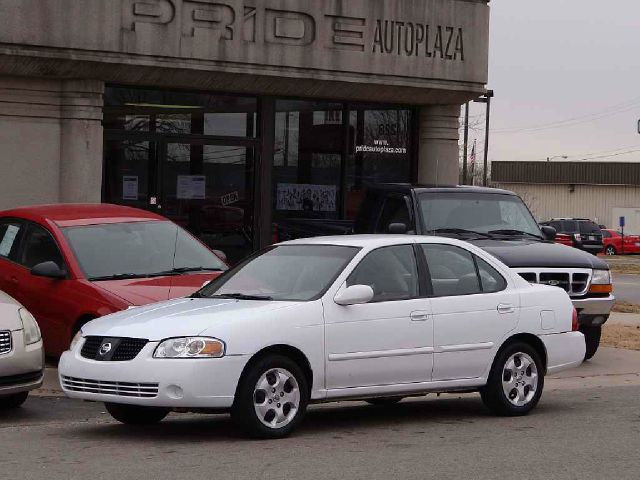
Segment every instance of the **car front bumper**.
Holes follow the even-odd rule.
[[[64,352],[59,363],[59,374],[61,387],[66,395],[73,398],[102,402],[118,403],[160,407],[195,409],[227,409],[232,406],[238,382],[249,356],[229,356],[211,359],[156,359],[152,357],[158,342],[149,342],[132,361],[97,361],[84,358],[80,355],[80,344],[72,351]]]
[[[44,360],[43,345],[42,341],[29,345],[24,345],[24,338],[22,330],[12,332],[12,350],[6,354],[0,355],[0,396],[10,395],[32,390],[40,387],[43,383],[44,369]]]
[[[572,299],[572,303],[578,312],[578,323],[582,326],[600,326],[608,320],[611,310],[615,302],[615,298],[612,294],[606,297],[602,297],[578,299]]]

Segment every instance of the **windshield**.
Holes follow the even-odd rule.
[[[311,301],[320,298],[360,249],[353,247],[322,245],[281,245],[269,249],[247,260],[214,281],[197,293],[197,297],[226,297],[253,300]]]
[[[519,197],[513,195],[473,193],[425,193],[420,196],[420,207],[426,232],[438,233],[440,230],[444,233],[457,233],[450,231],[457,229],[466,230],[483,234],[519,234],[541,237],[541,233],[538,225],[525,205]]]
[[[216,256],[188,233],[174,223],[167,221],[154,221],[152,222],[138,222],[106,224],[65,228],[63,231],[84,273],[89,280],[144,277],[176,274],[189,271],[212,270],[227,270],[226,265]]]

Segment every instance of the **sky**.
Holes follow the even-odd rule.
[[[491,7],[490,67],[488,88],[496,92],[492,103],[489,160],[544,160],[548,157],[568,156],[568,160],[640,161],[640,135],[637,128],[640,115],[640,0],[492,0]],[[479,160],[482,156],[484,141],[484,104],[472,104],[470,142],[477,138]]]

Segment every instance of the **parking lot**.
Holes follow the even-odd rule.
[[[498,471],[513,477],[567,479],[636,478],[640,463],[640,413],[637,407],[640,394],[640,352],[604,348],[582,367],[548,379],[540,406],[529,417],[501,418],[489,415],[476,394],[432,396],[407,400],[393,407],[373,407],[360,402],[330,404],[312,407],[299,431],[291,438],[275,441],[250,441],[241,437],[226,416],[201,416],[189,414],[173,414],[161,424],[151,427],[125,427],[113,421],[100,404],[65,399],[56,391],[55,370],[49,369],[45,388],[29,399],[22,410],[3,413],[0,419],[0,457],[3,467],[3,478],[45,479],[91,478],[102,474],[121,479],[193,477],[238,478],[437,478],[495,478]]]

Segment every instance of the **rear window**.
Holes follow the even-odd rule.
[[[562,227],[561,230],[564,233],[578,233],[577,221],[562,221],[561,224]]]
[[[593,222],[579,222],[580,233],[585,234],[601,234],[601,231],[598,225]]]

